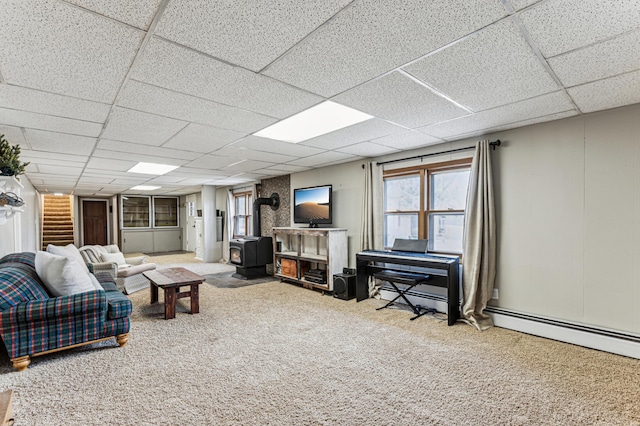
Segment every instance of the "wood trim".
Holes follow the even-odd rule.
[[[434,163],[424,164],[417,166],[406,167],[398,169],[386,170],[383,173],[383,177],[389,177],[397,175],[408,174],[421,170],[428,169],[431,171],[438,171],[453,168],[464,165],[470,165],[472,161],[472,157],[460,159]]]
[[[125,346],[129,338],[129,332],[115,336],[110,336],[85,342],[62,347],[49,350],[11,359],[13,365],[18,371],[22,371],[28,367],[31,358],[39,356],[53,353],[65,350],[84,346],[86,345],[100,342],[115,338],[117,342],[121,347]]]

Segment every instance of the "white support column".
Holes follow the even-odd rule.
[[[202,190],[203,224],[203,262],[216,262],[220,260],[215,258],[216,230],[216,187],[209,185],[203,185]]]

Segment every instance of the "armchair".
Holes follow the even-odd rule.
[[[155,263],[146,263],[146,257],[142,256],[125,258],[119,249],[117,245],[109,245],[105,246],[95,245],[87,245],[79,249],[82,256],[90,271],[96,273],[100,271],[104,271],[109,272],[115,281],[118,288],[122,293],[129,294],[147,288],[150,284],[148,279],[142,273],[146,271],[156,269]]]

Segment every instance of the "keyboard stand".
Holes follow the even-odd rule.
[[[413,320],[431,312],[435,312],[435,310],[419,305],[414,305],[406,296],[407,293],[416,286],[427,282],[431,278],[430,275],[396,271],[390,270],[384,270],[373,274],[374,278],[388,282],[398,294],[395,298],[382,307],[375,309],[380,310],[386,308],[392,305],[401,297],[416,315],[409,320]],[[403,289],[398,288],[398,283],[407,286]]]

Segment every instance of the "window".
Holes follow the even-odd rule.
[[[395,238],[414,239],[429,239],[428,250],[437,253],[462,254],[462,245],[465,208],[471,158],[384,172],[384,245],[388,248],[392,246]]]
[[[385,247],[391,247],[395,238],[412,239],[418,239],[418,226],[420,210],[420,175],[410,175],[408,176],[392,177],[384,180],[384,209],[385,213],[384,218],[385,227],[384,240]]]
[[[234,237],[236,238],[251,235],[252,233],[252,222],[251,211],[253,203],[253,197],[251,192],[234,193],[235,210],[234,225]]]

